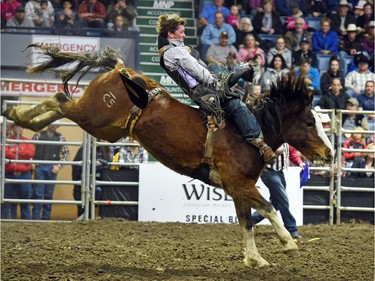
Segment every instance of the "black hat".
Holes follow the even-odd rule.
[[[362,53],[358,53],[360,54],[354,57],[354,62],[357,67],[359,66],[357,65],[361,62],[364,62],[369,64],[369,60],[367,56],[366,56]]]
[[[228,32],[224,31],[223,30],[220,34],[220,37],[224,37],[229,38]]]
[[[21,5],[17,7],[15,11],[16,12],[25,12],[25,10],[23,6]]]
[[[302,43],[306,43],[310,44],[309,38],[305,35],[303,35],[300,41],[300,45]]]

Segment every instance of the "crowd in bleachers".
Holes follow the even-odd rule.
[[[134,24],[134,20],[137,16],[134,0],[48,0],[4,0],[1,4],[1,26],[2,32],[28,32],[33,33],[36,29],[40,32],[55,34],[76,35],[88,35],[88,30],[93,29],[98,31],[97,35],[103,36],[122,37],[124,32],[134,30],[138,30]]]
[[[374,111],[374,31],[375,25],[373,9],[373,2],[337,0],[327,1],[284,0],[243,1],[239,5],[223,0],[214,0],[202,7],[199,17],[200,52],[203,60],[207,63],[210,71],[216,73],[226,69],[226,61],[230,61],[232,70],[235,63],[239,64],[257,60],[261,74],[251,83],[264,92],[283,75],[291,70],[295,76],[306,74],[305,82],[315,91],[314,104],[316,109],[333,109]],[[344,115],[343,128],[347,130],[375,130],[375,115]],[[343,148],[360,148],[373,147],[374,137],[369,134],[355,133],[343,135]],[[343,154],[346,165],[356,168],[365,168],[366,154],[362,153],[347,152]]]

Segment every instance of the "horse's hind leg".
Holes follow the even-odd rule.
[[[238,220],[243,233],[244,245],[245,246],[244,251],[244,260],[245,265],[253,268],[257,269],[270,265],[266,260],[262,258],[258,251],[254,238],[254,231],[253,224],[251,216],[251,207],[250,203],[252,199],[249,198],[245,199],[245,196],[237,197],[232,196],[235,204]],[[242,192],[241,195],[245,195]],[[268,202],[263,199],[266,203]],[[259,196],[261,197],[257,190]]]
[[[41,103],[27,108],[19,106],[10,106],[4,113],[5,116],[21,126],[32,130],[37,131],[41,129],[64,116],[60,108],[60,103],[68,101],[66,95],[60,92],[55,94],[54,96],[46,100]]]

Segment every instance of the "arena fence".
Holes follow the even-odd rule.
[[[96,187],[109,185],[114,186],[131,186],[138,185],[140,181],[122,181],[110,182],[95,179],[96,169],[104,164],[97,160],[96,150],[97,146],[130,146],[138,144],[130,143],[118,142],[114,144],[105,142],[101,142],[84,132],[82,142],[68,142],[64,143],[69,146],[83,146],[83,154],[82,161],[52,161],[22,160],[10,160],[5,158],[5,146],[16,143],[51,144],[62,144],[54,142],[12,140],[6,139],[6,125],[12,122],[8,121],[5,117],[2,128],[1,147],[1,203],[7,202],[12,203],[32,203],[72,204],[81,205],[84,209],[84,213],[77,219],[82,220],[95,219],[96,216],[95,207],[107,205],[138,206],[138,201],[119,201],[95,200]],[[60,200],[10,199],[4,198],[4,185],[7,183],[20,183],[24,181],[20,180],[5,179],[5,164],[11,162],[16,163],[45,164],[81,165],[82,169],[81,181],[66,180],[46,181],[31,180],[32,183],[50,183],[68,185],[81,185],[81,200]],[[363,192],[374,198],[374,188],[366,187],[350,187],[342,185],[342,176],[344,172],[369,172],[374,173],[374,169],[359,169],[343,167],[342,162],[342,153],[346,151],[358,151],[354,149],[346,149],[342,148],[342,133],[352,133],[355,131],[345,131],[342,127],[342,114],[354,113],[357,114],[374,114],[370,111],[353,112],[344,110],[340,110],[336,112],[332,110],[319,110],[320,113],[328,114],[331,120],[329,126],[325,130],[331,141],[334,147],[337,147],[335,163],[321,167],[310,167],[311,172],[317,171],[326,173],[329,177],[329,184],[325,186],[304,186],[302,189],[315,192],[324,192],[328,193],[329,199],[327,205],[303,205],[303,210],[325,210],[329,211],[329,224],[341,224],[341,211],[371,212],[374,213],[375,209],[373,204],[372,207],[354,207],[346,205],[341,201],[344,192]],[[135,163],[127,163],[109,162],[105,164],[110,167],[115,165],[122,167],[139,165]],[[13,101],[5,101],[4,106],[6,107],[10,105],[35,104],[31,102]],[[54,122],[60,126],[78,126],[72,122]],[[375,131],[363,131],[362,134],[375,134]],[[359,151],[369,153],[374,151],[368,150],[361,150]],[[334,144],[337,139],[337,146]],[[75,156],[71,155],[71,159]]]

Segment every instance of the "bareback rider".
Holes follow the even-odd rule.
[[[238,96],[233,96],[230,88],[236,84],[239,78],[243,77],[249,69],[243,69],[228,77],[224,84],[224,94],[220,96],[220,102],[215,84],[221,84],[211,74],[208,70],[206,65],[199,58],[199,53],[195,50],[189,47],[184,44],[186,20],[175,14],[166,14],[159,16],[157,28],[158,36],[158,45],[160,57],[160,64],[166,72],[183,90],[194,102],[204,109],[208,110],[212,109],[212,104],[221,104],[221,107],[228,117],[232,117],[240,130],[243,137],[251,144],[259,149],[265,162],[271,164],[275,161],[276,156],[270,147],[265,143],[261,129],[254,115],[248,109]]]

